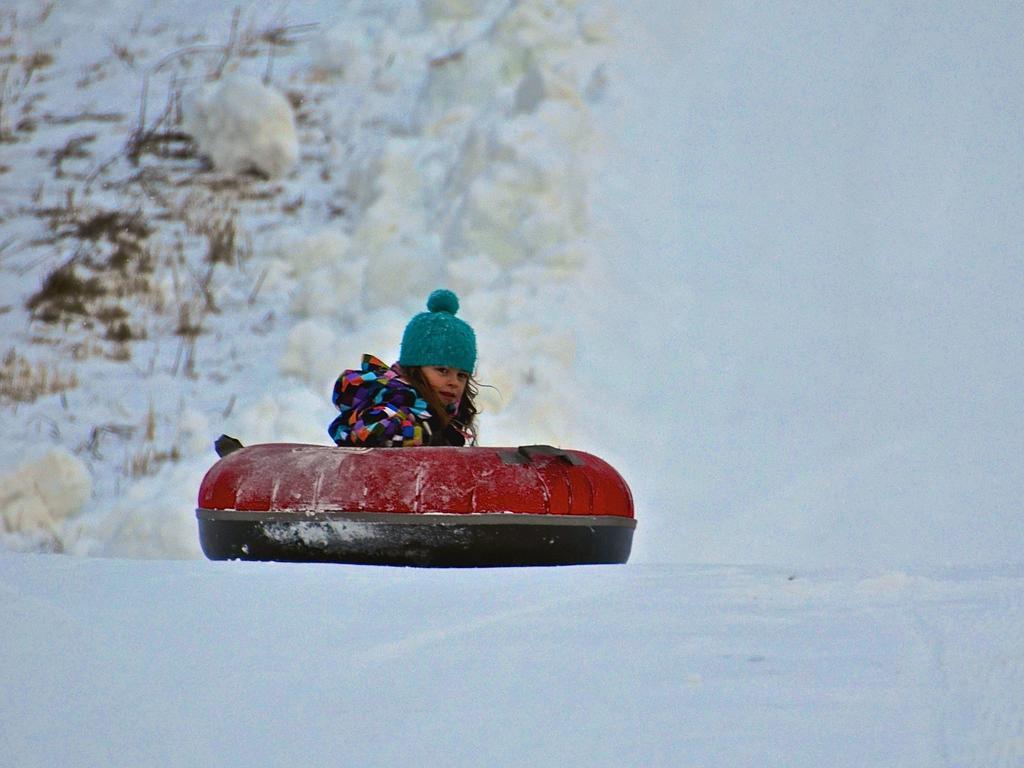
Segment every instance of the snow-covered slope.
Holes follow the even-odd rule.
[[[1022,123],[1024,119],[1024,8],[1018,4],[896,3],[819,4],[733,1],[717,3],[638,2],[618,20],[608,96],[597,108],[597,123],[611,136],[612,156],[597,184],[595,216],[616,290],[593,301],[609,311],[596,321],[584,314],[582,356],[598,371],[594,387],[605,418],[592,439],[609,444],[639,492],[643,522],[641,553],[651,559],[824,564],[925,564],[1020,561],[1024,534],[1019,512],[1024,489],[1024,409],[1019,392],[1024,375],[1024,199]]]
[[[416,765],[429,766],[708,766],[966,768],[1014,768],[1024,759],[1019,727],[1024,710],[1023,575],[1019,569],[910,575],[896,572],[801,575],[770,569],[687,566],[643,566],[457,571],[232,563],[140,562],[10,554],[0,557],[0,689],[0,734],[12,766],[254,766]]]

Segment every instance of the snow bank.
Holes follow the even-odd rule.
[[[181,308],[173,325],[154,315],[120,371],[84,352],[79,387],[60,407],[79,416],[90,401],[89,417],[61,426],[93,474],[95,498],[63,511],[8,510],[12,528],[40,530],[77,553],[181,557],[195,554],[194,496],[203,470],[214,461],[210,441],[222,431],[248,442],[287,440],[326,443],[333,379],[368,352],[393,361],[405,324],[435,287],[450,286],[460,293],[463,317],[478,330],[482,382],[483,434],[487,442],[572,442],[571,417],[546,394],[571,374],[576,341],[558,316],[592,259],[586,198],[595,143],[590,106],[606,47],[594,2],[442,0],[425,4],[360,2],[306,6],[313,25],[288,25],[277,31],[289,40],[270,51],[260,24],[282,23],[245,12],[238,18],[196,2],[178,11],[153,11],[151,30],[115,25],[106,32],[137,55],[133,72],[111,59],[80,85],[84,103],[101,92],[111,113],[135,114],[138,72],[149,71],[148,95],[158,100],[165,85],[176,107],[180,83],[195,82],[201,63],[223,56],[225,75],[181,95],[181,128],[220,173],[259,172],[274,184],[252,179],[222,188],[202,174],[145,190],[142,217],[168,221],[163,205],[177,203],[193,217],[184,233],[158,225],[150,240],[153,252],[176,253],[174,265],[161,261],[150,282],[155,306]],[[202,262],[210,245],[202,237],[210,223],[230,222],[239,259],[214,265]],[[59,51],[61,70],[51,90],[70,89],[70,71],[92,56],[68,36]],[[115,164],[101,168],[104,207],[128,205],[113,180]],[[208,312],[196,339],[168,335],[202,311]],[[188,24],[208,35],[210,44],[180,49]],[[170,170],[158,152],[141,156],[160,171]],[[214,32],[221,23],[232,44],[221,51]],[[39,425],[60,420],[41,403]],[[49,13],[55,36],[70,27]],[[252,74],[271,71],[278,90]],[[74,156],[88,173],[89,155]]]
[[[233,73],[221,80],[203,86],[189,96],[183,104],[183,129],[193,137],[201,153],[207,156],[218,170],[234,173],[242,173],[255,170],[272,178],[286,175],[295,166],[299,150],[292,107],[280,92],[251,76]]]
[[[572,419],[556,408],[537,408],[549,386],[566,379],[574,361],[574,345],[554,308],[567,306],[578,281],[595,256],[587,237],[590,225],[587,198],[597,144],[588,102],[606,51],[591,43],[601,25],[592,5],[523,2],[498,9],[491,3],[439,2],[424,7],[430,31],[441,38],[451,19],[458,19],[467,42],[434,52],[410,104],[416,118],[401,134],[381,142],[380,150],[352,172],[364,190],[365,208],[353,235],[353,251],[366,257],[362,300],[367,311],[390,303],[411,312],[421,308],[426,284],[449,285],[461,294],[464,317],[476,327],[481,352],[478,378],[499,388],[482,393],[487,415],[483,427],[488,440],[572,442]],[[356,337],[375,320],[371,314],[367,325],[353,329]],[[491,419],[504,410],[507,418]]]

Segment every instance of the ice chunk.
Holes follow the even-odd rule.
[[[253,77],[236,74],[204,86],[192,94],[183,104],[183,128],[194,139],[201,153],[207,156],[218,170],[235,173],[241,173],[255,170],[272,178],[287,174],[295,165],[298,155],[298,143],[292,106],[280,92]]]
[[[16,546],[19,538],[33,548],[43,545],[57,546],[60,542],[60,528],[64,521],[79,513],[92,494],[92,483],[88,470],[82,461],[65,449],[57,447],[47,451],[37,458],[28,460],[12,472],[0,478],[0,519],[5,539],[11,539]]]

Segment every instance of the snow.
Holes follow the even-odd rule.
[[[0,625],[0,677],[5,744],[19,765],[292,765],[298,758],[306,765],[587,765],[986,766],[1019,766],[1024,663],[1019,641],[1024,624],[1021,569],[911,575],[903,572],[798,575],[768,568],[683,565],[458,571],[267,564],[110,560],[9,554],[0,558],[0,581],[7,620]]]
[[[0,12],[0,332],[7,341],[0,360],[0,742],[15,765],[255,764],[380,764],[1014,766],[1024,763],[1022,546],[1024,317],[1022,313],[1024,9],[1004,2],[810,6],[796,3],[545,0],[362,0],[283,7],[181,3],[16,0]],[[441,284],[456,290],[479,339],[485,444],[555,443],[608,459],[632,486],[639,524],[629,566],[468,572],[204,562],[197,543],[194,496],[221,431],[254,442],[327,443],[332,378],[367,352],[393,360],[405,322]],[[101,285],[86,314],[27,302],[62,264]]]

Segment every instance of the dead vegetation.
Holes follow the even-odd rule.
[[[158,417],[154,404],[151,402],[146,413],[144,426],[141,437],[143,444],[141,448],[126,456],[125,465],[122,470],[127,477],[134,479],[155,474],[164,463],[180,460],[182,451],[173,442],[169,445],[161,445],[158,434]]]
[[[173,445],[166,449],[160,449],[151,445],[147,445],[140,451],[127,459],[124,473],[131,479],[154,475],[164,463],[178,461],[181,457],[181,452],[179,448]]]
[[[65,145],[55,151],[51,164],[55,170],[55,179],[64,179],[68,174],[63,166],[67,160],[87,160],[92,156],[86,147],[96,140],[96,133],[70,137]]]
[[[66,372],[45,361],[31,361],[11,347],[0,362],[0,402],[12,404],[33,402],[40,397],[64,392],[77,386],[79,382],[74,372]]]
[[[155,261],[147,242],[153,231],[140,211],[129,213],[102,209],[89,211],[79,208],[69,199],[66,206],[42,212],[50,219],[51,242],[60,245],[70,244],[72,255],[45,275],[38,290],[29,296],[25,303],[32,319],[51,324],[77,323],[88,329],[99,327],[107,340],[122,342],[146,337],[141,328],[133,327],[128,303],[136,297],[149,293],[151,289],[150,277],[155,270]]]
[[[49,219],[51,234],[47,242],[72,250],[72,255],[45,275],[40,286],[24,303],[34,321],[68,327],[73,324],[89,329],[100,329],[103,339],[121,344],[147,338],[144,322],[134,316],[139,306],[150,311],[174,312],[174,335],[194,339],[206,330],[204,322],[210,314],[219,314],[215,283],[218,267],[236,267],[251,254],[251,243],[238,232],[237,211],[231,208],[211,212],[209,199],[205,196],[187,198],[181,209],[162,209],[166,220],[182,225],[186,236],[196,241],[190,249],[203,249],[204,257],[195,265],[185,255],[183,242],[179,240],[176,255],[162,255],[150,242],[158,227],[142,211],[82,210],[70,198],[64,206],[38,212]],[[158,273],[170,274],[172,293],[170,300],[155,285]],[[207,202],[205,211],[199,201]]]
[[[15,143],[34,130],[35,124],[32,113],[39,96],[32,93],[31,88],[45,70],[53,65],[54,57],[49,51],[37,50],[22,55],[12,48],[15,34],[19,27],[19,17],[12,11],[0,11],[0,143]],[[34,24],[43,23],[54,6],[50,2],[42,10]]]
[[[30,310],[34,319],[49,323],[57,323],[71,316],[87,317],[94,313],[89,309],[94,301],[106,295],[106,290],[96,277],[83,277],[77,272],[74,262],[67,262],[46,275],[39,290],[30,296],[25,305]]]

